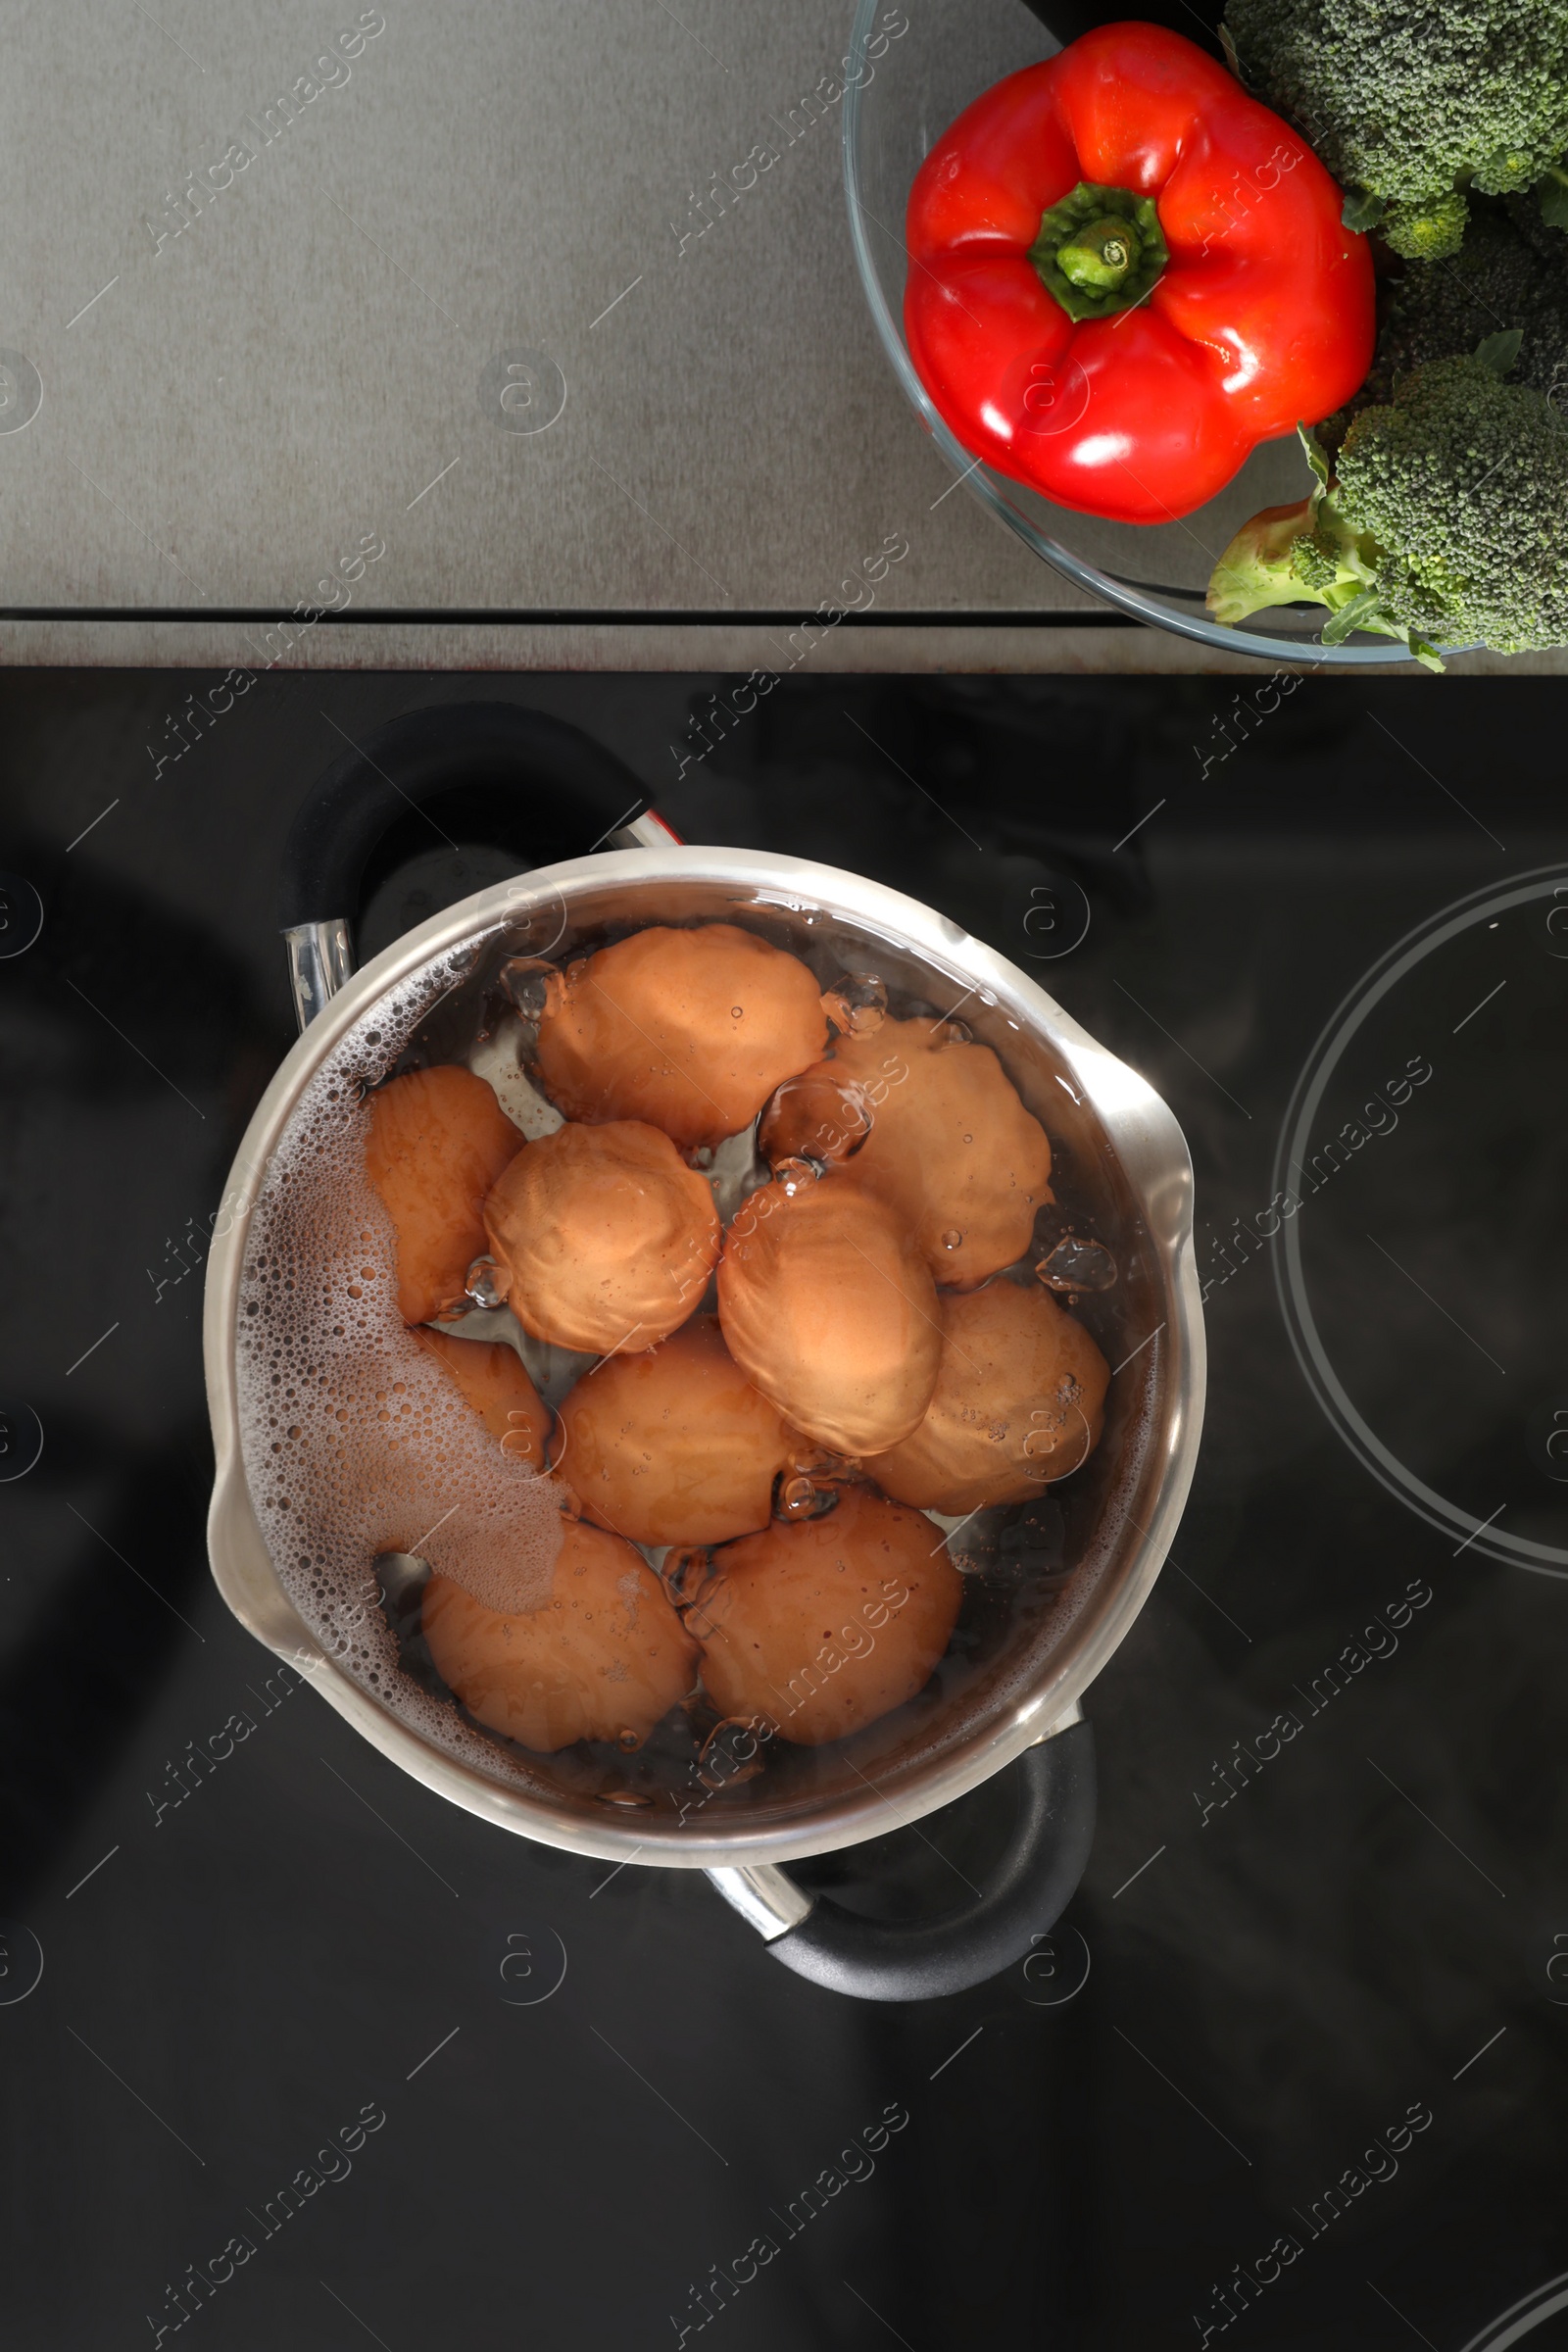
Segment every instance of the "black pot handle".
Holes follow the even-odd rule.
[[[678,839],[653,812],[647,791],[624,762],[580,730],[538,710],[503,703],[437,704],[406,714],[347,745],[302,804],[287,840],[282,863],[280,924],[288,943],[292,985],[302,1029],[353,970],[352,926],[381,865],[389,871],[416,843],[427,846],[455,826],[515,855],[519,871],[621,844],[626,834],[645,842]]]
[[[825,1895],[811,1900],[780,1870],[710,1872],[722,1893],[768,1937],[769,1949],[785,1966],[830,1989],[866,2000],[910,2001],[952,1995],[987,1981],[1029,1954],[1034,1940],[1048,1935],[1077,1887],[1089,1858],[1096,1822],[1096,1765],[1092,1727],[1083,1719],[1028,1749],[1010,1766],[1019,1783],[1019,1814],[1009,1845],[978,1898],[957,1913],[927,1924],[888,1925],[854,1915]]]

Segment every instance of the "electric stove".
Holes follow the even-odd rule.
[[[719,677],[302,675],[275,669],[217,712],[207,675],[5,672],[0,1030],[5,1042],[0,1637],[6,2341],[64,2352],[144,2343],[319,2348],[730,2346],[750,2352],[1241,2346],[1461,2352],[1568,2344],[1564,2037],[1568,2033],[1568,1807],[1558,1786],[1568,1650],[1567,836],[1552,683],[1415,682],[794,678],[762,698]],[[204,1250],[234,1145],[294,1030],[275,899],[289,821],[318,775],[384,720],[483,693],[573,720],[628,763],[678,834],[829,860],[911,893],[1012,957],[1168,1099],[1193,1147],[1211,1369],[1200,1474],[1175,1548],[1136,1628],[1088,1696],[1100,1750],[1101,1821],[1087,1878],[1054,1934],[1009,1974],[962,1996],[906,2008],[850,2003],[787,1974],[698,1874],[591,1863],[506,1837],[400,1776],[233,1622],[208,1578],[203,1526],[212,1473],[199,1346]],[[902,1917],[940,1912],[1007,1832],[1005,1777],[915,1829],[799,1870],[850,1905]],[[469,838],[408,837],[360,916],[363,951],[516,866],[475,817]]]

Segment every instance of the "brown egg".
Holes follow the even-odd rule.
[[[552,1419],[514,1348],[505,1343],[486,1343],[421,1329],[414,1335],[420,1347],[441,1364],[508,1456],[534,1470],[543,1470]]]
[[[722,1716],[764,1717],[790,1741],[813,1745],[838,1739],[876,1720],[920,1690],[946,1648],[960,1607],[963,1582],[949,1560],[942,1532],[927,1519],[862,1487],[850,1487],[829,1515],[803,1523],[775,1525],[724,1547],[714,1556],[715,1577],[686,1620],[703,1642],[703,1688]]]
[[[872,1108],[872,1132],[842,1169],[846,1180],[885,1200],[913,1234],[938,1283],[968,1288],[1017,1260],[1029,1247],[1036,1210],[1050,1200],[1051,1149],[1045,1130],[1025,1108],[992,1049],[978,1044],[944,1044],[945,1024],[887,1019],[865,1036],[840,1036],[829,1058],[803,1079],[801,1102],[809,1102],[812,1084],[858,1084]],[[760,1144],[770,1161],[811,1146],[796,1140],[787,1098],[778,1118],[765,1121]]]
[[[581,1740],[640,1741],[692,1688],[699,1651],[656,1577],[630,1544],[582,1522],[567,1522],[548,1600],[532,1615],[503,1615],[486,1608],[449,1579],[432,1574],[423,1592],[422,1632],[433,1662],[445,1682],[479,1722],[534,1750],[548,1753]]]
[[[527,1333],[568,1348],[597,1353],[647,1349],[686,1320],[700,1302],[718,1257],[723,1236],[710,1184],[683,1161],[666,1135],[648,1124],[627,1120],[598,1125],[568,1124],[519,1151],[490,1192],[483,1210],[499,1290]]]
[[[777,1181],[750,1196],[730,1227],[718,1275],[719,1316],[729,1350],[744,1372],[798,1430],[842,1453],[857,1455],[895,1445],[918,1425],[932,1393],[942,1345],[936,1291],[922,1259],[887,1208],[837,1172],[789,1192]]]
[[[828,1033],[816,980],[799,958],[733,925],[714,923],[688,929],[650,927],[601,951],[551,980],[538,1033],[537,1065],[544,1088],[569,1118],[581,1120],[646,1119],[686,1149],[713,1145],[749,1126],[779,1082],[819,1057]]]
[[[935,1392],[923,1421],[911,1437],[864,1465],[889,1494],[913,1506],[955,1515],[1037,1495],[1045,1483],[1067,1476],[1086,1459],[1102,1436],[1109,1370],[1092,1336],[1037,1285],[997,1281],[976,1292],[943,1298],[944,1345]]]
[[[698,1317],[654,1350],[613,1357],[579,1380],[563,1403],[551,1461],[578,1496],[587,1517],[636,1543],[652,1545],[715,1544],[768,1524],[774,1479],[800,1441],[736,1365],[712,1317]]]
[[[396,1229],[400,1312],[408,1324],[423,1323],[463,1294],[468,1267],[485,1249],[482,1206],[487,1194],[523,1140],[502,1110],[489,1085],[465,1068],[442,1065],[399,1076],[369,1096],[366,1169]]]

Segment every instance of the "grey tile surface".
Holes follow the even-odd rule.
[[[37,368],[43,405],[25,429],[0,433],[0,602],[15,607],[286,607],[316,598],[367,533],[385,538],[385,559],[343,592],[383,609],[810,610],[892,533],[910,543],[881,596],[902,609],[999,609],[1082,602],[959,495],[931,508],[951,479],[899,396],[862,305],[845,227],[837,108],[811,124],[792,110],[845,50],[849,12],[840,0],[735,11],[714,0],[476,0],[356,11],[290,0],[251,13],[186,0],[158,7],[13,0],[0,120],[1,339]],[[777,157],[703,234],[702,189],[756,151]],[[505,366],[524,351],[560,368],[565,407],[544,430],[507,429],[552,414],[560,396],[546,365],[514,377],[504,421]],[[318,59],[382,20],[329,87]]]

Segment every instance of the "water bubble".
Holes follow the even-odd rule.
[[[649,1793],[624,1788],[600,1792],[597,1802],[620,1809],[649,1808],[655,1800]]]
[[[781,1477],[777,1496],[777,1515],[789,1521],[808,1520],[825,1515],[837,1506],[840,1496],[838,1484],[796,1471]]]
[[[820,1169],[809,1158],[791,1155],[774,1163],[772,1174],[786,1195],[791,1197],[818,1180]]]
[[[1055,1292],[1105,1292],[1117,1282],[1118,1270],[1114,1256],[1102,1244],[1070,1233],[1061,1238],[1036,1265],[1035,1271],[1042,1284]]]
[[[951,1046],[973,1043],[973,1033],[966,1023],[957,1019],[951,1018],[944,1022],[937,1042],[939,1049]]]
[[[524,1021],[536,1022],[546,1005],[550,981],[557,976],[556,967],[543,958],[519,956],[508,958],[502,965],[498,977],[500,989]]]
[[[853,1036],[870,1036],[880,1028],[887,1014],[888,995],[886,984],[874,974],[847,974],[821,999],[825,1011],[840,1030]]]
[[[493,1309],[503,1305],[506,1294],[498,1288],[496,1280],[497,1268],[493,1257],[486,1254],[474,1259],[468,1268],[465,1284],[466,1301],[483,1309]]]
[[[616,1734],[616,1744],[624,1752],[636,1752],[643,1744],[642,1736],[630,1728],[624,1728]]]
[[[853,1080],[840,1081],[824,1069],[788,1079],[775,1092],[763,1111],[759,1127],[760,1148],[776,1172],[782,1160],[804,1158],[825,1165],[841,1164],[862,1147],[871,1131],[874,1114],[864,1090]]]
[[[964,1236],[960,1229],[949,1228],[940,1236],[943,1249],[950,1251],[957,1250],[961,1246]]]
[[[744,1007],[738,1004],[731,1007],[732,1017],[738,1020],[744,1017]]]

